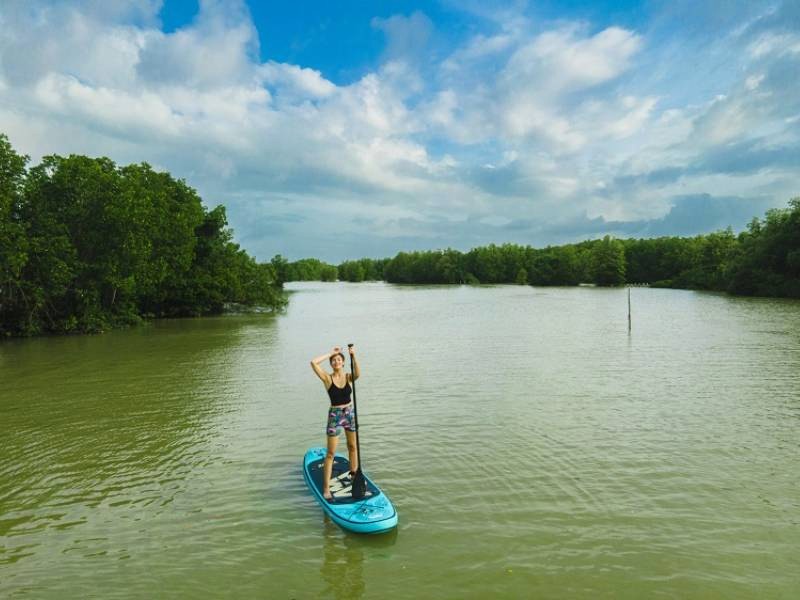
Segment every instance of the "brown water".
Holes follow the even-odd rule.
[[[518,597],[575,598],[800,598],[800,303],[669,290],[633,289],[633,332],[627,332],[627,291],[588,288],[474,287],[411,287],[341,284],[295,284],[286,315],[167,321],[97,336],[4,341],[0,346],[0,597],[73,598],[89,597],[450,598]],[[363,372],[358,391],[365,468],[399,508],[400,524],[396,533],[370,538],[346,533],[326,520],[304,485],[299,464],[307,447],[324,444],[326,395],[307,363],[332,345],[356,341]]]

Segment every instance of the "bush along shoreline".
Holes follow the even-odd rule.
[[[607,236],[601,239],[539,249],[515,244],[491,245],[462,252],[452,249],[428,251],[400,252],[392,258],[351,260],[334,267],[311,258],[285,264],[286,281],[305,281],[309,280],[357,282],[375,280],[401,284],[526,284],[536,286],[569,286],[587,283],[603,286],[642,284],[658,287],[720,291],[741,295],[800,298],[800,198],[793,198],[787,208],[769,210],[763,219],[754,218],[745,230],[737,235],[730,229],[693,237],[667,237],[640,239],[617,239]]]
[[[28,157],[16,153],[5,135],[0,134],[0,337],[48,334],[89,333],[138,323],[147,318],[194,316],[220,314],[228,304],[276,311],[286,305],[282,282],[273,263],[258,263],[234,242],[223,205],[207,210],[196,191],[168,173],[154,171],[147,163],[119,166],[107,158],[47,156],[37,165],[28,169]]]

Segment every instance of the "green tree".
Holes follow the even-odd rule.
[[[306,258],[288,264],[286,271],[287,281],[335,281],[339,275],[336,267],[325,263],[315,258]]]
[[[458,254],[455,250],[448,249],[439,256],[436,262],[435,270],[438,282],[449,284],[459,283],[462,279],[459,267],[459,259]]]
[[[623,244],[618,240],[612,238],[607,235],[602,239],[593,245],[592,258],[594,281],[597,285],[604,286],[611,286],[620,285],[625,282],[625,253]]]
[[[750,224],[747,231],[740,234],[738,238],[738,246],[732,256],[728,270],[728,290],[735,294],[753,295],[800,297],[800,277],[798,271],[798,256],[800,252],[800,197],[790,200],[788,209],[775,209],[768,211],[763,222],[755,218]]]
[[[166,173],[156,173],[146,164],[119,167],[108,158],[46,156],[38,165],[25,172],[26,158],[16,154],[5,136],[0,138],[0,333],[8,335],[99,331],[109,327],[137,322],[142,315],[173,316],[219,312],[227,302],[258,303],[276,309],[286,303],[273,265],[259,265],[232,241],[223,206],[207,212],[193,189]]]
[[[282,255],[278,254],[271,259],[271,263],[275,273],[276,273],[278,283],[282,285],[284,283],[288,280],[288,274],[289,262]]]
[[[16,333],[14,325],[26,321],[30,307],[22,278],[22,272],[28,260],[29,246],[24,225],[20,216],[28,157],[16,153],[5,135],[0,134],[0,334],[5,335]]]

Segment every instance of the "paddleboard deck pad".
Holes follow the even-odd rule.
[[[361,533],[380,533],[388,531],[396,527],[398,520],[397,514],[390,500],[365,474],[366,494],[363,498],[357,499],[352,498],[352,481],[350,475],[350,463],[346,457],[339,455],[334,457],[330,486],[330,490],[333,497],[332,501],[324,500],[322,492],[323,468],[326,448],[317,447],[309,449],[304,456],[303,467],[304,478],[314,497],[333,521],[346,530]]]

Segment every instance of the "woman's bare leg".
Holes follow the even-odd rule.
[[[323,497],[330,500],[332,497],[330,491],[330,481],[332,472],[332,468],[335,452],[338,442],[338,436],[327,436],[327,452],[324,460],[323,479]]]
[[[348,430],[345,430],[347,442],[350,465],[351,472],[356,472],[358,468],[357,440],[356,433]]]

